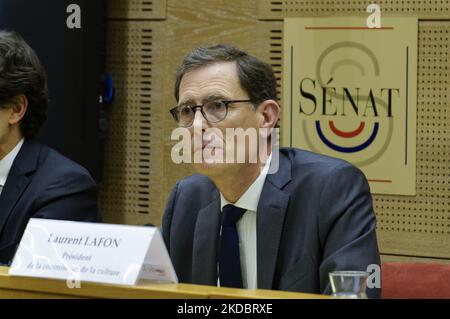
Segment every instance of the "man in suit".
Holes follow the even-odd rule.
[[[0,31],[0,264],[7,264],[11,261],[26,226],[30,218],[41,218],[95,222],[100,220],[95,182],[85,169],[51,149],[37,142],[33,139],[46,119],[49,100],[48,99],[47,84],[45,72],[36,54],[17,33]]]
[[[193,153],[211,149],[203,154],[203,160],[193,164],[199,174],[178,181],[172,191],[163,217],[162,230],[164,239],[180,282],[248,288],[271,289],[326,294],[331,292],[328,276],[329,272],[340,270],[366,271],[370,264],[380,264],[375,228],[376,224],[369,187],[364,175],[355,167],[344,161],[293,148],[272,149],[271,136],[266,130],[276,127],[280,111],[276,96],[276,82],[271,66],[234,47],[220,45],[198,48],[187,54],[177,72],[175,87],[175,97],[178,103],[171,111],[179,126],[188,129],[194,143]],[[230,139],[224,139],[221,147],[209,147],[221,133],[212,138],[209,129],[219,130],[224,137],[228,128],[257,129],[260,136],[267,138],[267,161],[260,160],[229,163],[209,160],[219,152],[230,152]],[[380,289],[374,288],[367,291],[369,297],[380,297]],[[251,151],[247,141],[245,153],[248,160]],[[279,168],[268,174],[276,161]],[[200,137],[202,142],[195,147],[195,139]]]

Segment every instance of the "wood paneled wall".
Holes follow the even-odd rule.
[[[237,46],[272,64],[279,80],[282,76],[283,17],[294,16],[366,16],[365,8],[371,1],[360,0],[320,1],[218,0],[109,0],[108,29],[108,64],[117,88],[117,97],[109,111],[109,130],[106,148],[104,180],[100,186],[101,204],[105,221],[114,223],[141,224],[151,223],[159,226],[168,195],[175,182],[193,172],[189,166],[172,164],[170,153],[173,144],[169,136],[175,125],[168,111],[176,102],[173,96],[173,85],[176,69],[184,54],[191,49],[203,44],[229,43]],[[375,1],[381,5],[382,16],[419,16],[417,156],[417,197],[374,195],[374,205],[377,215],[380,248],[388,260],[411,258],[434,258],[433,260],[450,260],[450,22],[450,2],[445,0],[422,1],[416,0]]]

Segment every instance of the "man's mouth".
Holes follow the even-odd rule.
[[[209,140],[207,141],[203,141],[202,145],[202,149],[205,149],[212,141],[213,140]]]
[[[203,141],[200,143],[201,142],[195,143],[194,144],[194,152],[202,151],[209,145],[211,141]]]

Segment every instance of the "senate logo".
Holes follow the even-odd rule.
[[[372,28],[366,26],[364,19],[356,18],[286,18],[284,23],[283,44],[283,77],[282,144],[342,159],[358,167],[367,178],[372,194],[415,195],[416,165],[417,76],[417,19],[403,18],[384,18],[384,27]]]
[[[298,110],[301,121],[301,134],[310,149],[314,151],[344,158],[349,155],[359,153],[360,160],[354,164],[362,166],[372,163],[382,156],[388,147],[392,137],[396,106],[400,93],[400,88],[394,88],[381,85],[376,86],[364,86],[364,80],[380,78],[380,67],[377,58],[365,45],[356,42],[346,41],[335,43],[326,48],[318,58],[315,77],[305,77],[300,80]]]

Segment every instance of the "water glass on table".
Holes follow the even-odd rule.
[[[332,296],[339,298],[362,299],[367,299],[366,290],[367,283],[368,273],[363,271],[335,271],[329,273],[329,277],[332,290]]]

